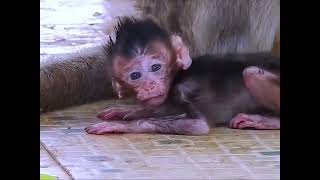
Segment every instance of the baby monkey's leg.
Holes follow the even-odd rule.
[[[249,128],[265,130],[278,129],[280,129],[280,118],[276,117],[268,117],[260,115],[252,115],[241,113],[240,113],[232,119],[229,126],[231,127],[229,128],[240,129],[244,129]]]
[[[257,102],[261,104],[266,108],[270,110],[275,114],[280,115],[280,78],[278,75],[257,67],[247,67],[243,73],[244,82],[246,87],[250,93],[256,100]],[[243,129],[243,128],[266,129],[280,129],[280,117],[268,117],[260,115],[251,115],[240,113],[231,120],[230,125],[231,128]]]
[[[280,77],[277,75],[266,70],[258,68],[259,67],[250,67],[246,68],[243,74],[245,84],[250,93],[256,100],[267,108],[278,114],[280,113]]]

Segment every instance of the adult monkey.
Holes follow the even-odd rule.
[[[275,51],[276,55],[280,55],[280,0],[203,0],[199,1],[191,0],[136,0],[136,8],[142,12],[139,16],[151,18],[165,28],[170,32],[177,32],[189,48],[191,56],[196,56],[204,54],[246,52]],[[82,50],[84,51],[61,57],[53,56],[41,61],[40,70],[40,108],[44,111],[48,111],[72,105],[79,104],[112,97],[113,93],[110,79],[106,75],[104,64],[108,59],[104,56],[101,46],[98,46]]]

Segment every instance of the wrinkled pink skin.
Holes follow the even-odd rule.
[[[85,129],[88,133],[93,134],[124,133],[159,133],[174,134],[197,135],[207,134],[210,129],[205,118],[201,117],[196,119],[191,119],[181,115],[168,117],[160,119],[152,118],[144,118],[147,112],[142,109],[135,109],[124,107],[120,107],[116,108],[109,108],[99,114],[97,118],[107,121],[90,126]],[[247,67],[243,73],[244,82],[246,87],[250,93],[256,100],[267,108],[277,113],[280,113],[280,85],[274,82],[281,80],[278,76],[272,73],[257,67]],[[280,118],[276,117],[268,117],[260,115],[252,115],[240,113],[230,121],[229,127],[237,129],[253,128],[254,129],[280,129]]]
[[[208,133],[210,129],[205,119],[204,118],[192,119],[186,118],[181,115],[176,116],[167,117],[160,120],[155,118],[150,118],[135,120],[128,121],[120,120],[115,120],[107,121],[96,124],[90,126],[85,129],[89,134],[95,134],[100,135],[100,134],[123,133],[152,133],[173,134],[196,135],[204,135]]]
[[[278,76],[270,72],[261,69],[257,67],[247,67],[243,74],[245,84],[247,88],[250,93],[256,100],[267,108],[280,115],[280,80]],[[240,113],[231,120],[229,127],[237,129],[251,128],[256,129],[280,129],[280,117],[269,117],[258,115],[251,115]]]
[[[258,115],[252,115],[241,113],[238,114],[238,115],[233,118],[230,122],[230,127],[236,129],[243,129],[247,128],[260,129],[270,130],[275,129],[280,129],[280,122],[279,118],[275,117],[269,117]]]
[[[264,70],[257,67],[248,67],[243,73],[244,81],[247,88],[250,93],[256,100],[267,108],[278,114],[280,114],[280,78],[279,76],[272,73]]]

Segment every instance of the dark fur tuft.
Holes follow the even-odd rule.
[[[110,35],[109,36],[109,41],[103,44],[103,46],[104,54],[107,56],[105,57],[109,57],[112,53],[112,48],[114,45],[114,43]]]
[[[154,22],[148,19],[144,20],[139,20],[139,21],[132,17],[126,17],[122,18],[119,18],[117,25],[115,26],[116,38],[115,42],[112,41],[111,36],[109,42],[105,44],[104,48],[105,54],[109,57],[115,54],[120,54],[129,57],[133,57],[132,51],[137,47],[141,48],[145,48],[147,44],[151,41],[156,40],[161,40],[167,42],[170,40],[169,34]]]

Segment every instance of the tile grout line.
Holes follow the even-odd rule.
[[[145,159],[142,157],[144,157],[143,153],[139,152],[141,151],[137,149],[131,142],[128,138],[124,137],[121,138],[123,139],[127,142],[129,147],[130,147],[138,154],[143,158],[143,162],[146,164],[149,164],[147,163],[146,163]],[[124,179],[122,177],[121,175],[121,179]]]
[[[177,149],[182,152],[183,156],[184,154],[190,162],[201,171],[201,166],[192,159],[179,145]]]
[[[182,154],[186,156],[189,161],[197,168],[201,171],[202,171],[201,168],[201,166],[194,161],[184,150],[184,149],[179,146],[178,146],[177,150],[178,148],[182,153]],[[169,136],[168,139],[170,139]]]
[[[253,132],[249,132],[252,137],[261,145],[269,151],[272,151],[272,149],[264,143],[265,142],[254,133]]]
[[[95,156],[99,156],[101,154],[99,153],[98,153],[96,149],[91,146],[88,146],[87,148],[94,153]],[[84,139],[80,137],[82,136],[79,137],[80,141],[84,144],[87,144],[87,142],[83,140]],[[109,164],[104,166],[107,166],[105,167],[112,169],[113,167]],[[97,172],[95,168],[94,170],[96,172]],[[119,176],[118,177],[119,179]]]
[[[182,154],[186,156],[188,160],[193,164],[191,165],[194,165],[198,170],[199,171],[203,172],[203,169],[202,171],[201,166],[192,159],[179,145],[177,149],[179,149],[182,153]],[[211,178],[210,174],[209,176],[208,176],[210,180]]]
[[[122,137],[122,139],[123,139],[128,143],[129,147],[130,147],[138,154],[142,157],[144,157],[144,155],[132,144],[130,140],[125,137]]]
[[[75,179],[74,178],[71,174],[70,171],[67,170],[60,162],[52,153],[49,149],[45,144],[46,143],[43,143],[40,139],[40,143],[41,145],[49,155],[59,166],[71,179]]]
[[[257,178],[253,172],[245,165],[240,162],[239,159],[232,155],[233,156],[228,157],[233,161],[236,162],[243,170],[247,171],[252,178],[257,179]],[[223,152],[230,154],[232,154],[224,145],[220,143],[218,139],[214,138],[213,139],[215,142]]]

